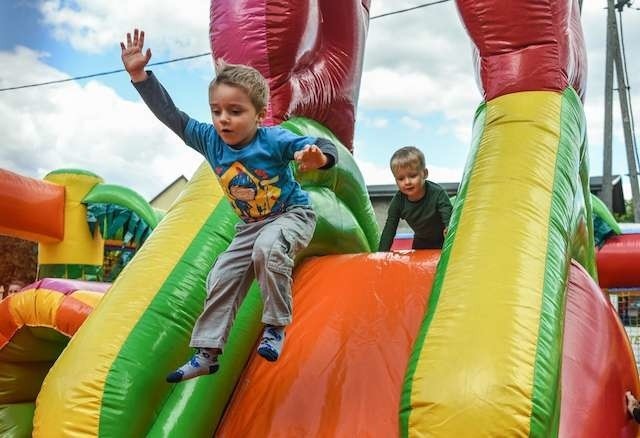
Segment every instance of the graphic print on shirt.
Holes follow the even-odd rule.
[[[282,203],[278,203],[281,193],[281,189],[274,184],[279,181],[279,175],[270,178],[264,170],[257,170],[252,173],[241,162],[234,162],[223,174],[219,176],[221,185],[237,214],[245,221],[249,222],[261,219],[273,213],[279,213],[282,208]]]

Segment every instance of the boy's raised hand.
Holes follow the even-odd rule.
[[[295,152],[294,158],[298,165],[298,171],[303,172],[310,170],[317,169],[327,164],[328,160],[327,156],[315,144],[306,146],[303,150]]]
[[[126,71],[129,73],[133,82],[139,82],[144,80],[147,78],[147,74],[144,69],[148,63],[152,55],[150,49],[147,49],[144,55],[142,51],[144,44],[144,40],[145,36],[144,31],[140,31],[134,28],[133,39],[131,33],[127,33],[126,38],[126,45],[122,42],[120,42],[121,50],[121,58]]]

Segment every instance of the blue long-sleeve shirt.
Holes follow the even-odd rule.
[[[134,84],[144,101],[158,119],[180,136],[186,144],[203,155],[210,164],[233,208],[244,222],[254,222],[285,211],[292,206],[303,206],[310,205],[309,197],[294,178],[289,164],[294,158],[294,153],[311,144],[316,144],[328,158],[328,163],[322,169],[333,167],[337,159],[337,151],[334,145],[326,139],[297,135],[280,127],[259,127],[253,140],[239,150],[224,143],[212,124],[199,122],[175,107],[169,95],[152,72],[148,72],[148,79]]]

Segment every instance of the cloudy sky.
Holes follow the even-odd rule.
[[[470,44],[452,1],[374,20],[369,28],[356,127],[355,154],[368,185],[394,182],[387,168],[388,157],[395,148],[413,143],[426,152],[431,179],[440,182],[459,182],[468,150],[473,112],[481,100],[473,75]],[[101,175],[106,182],[130,187],[149,199],[183,173],[189,179],[202,158],[183,145],[148,112],[129,83],[126,72],[53,85],[0,92],[0,167],[38,178],[55,169],[66,167],[87,169]],[[141,0],[126,3],[109,0],[0,0],[0,89],[121,69],[119,42],[132,27],[145,28],[155,62],[208,52],[209,0],[182,0],[178,9],[174,0]],[[589,71],[586,106],[592,175],[602,174],[602,143],[606,0],[584,0],[583,20],[589,60]],[[213,74],[209,56],[193,60],[153,67],[179,107],[200,120],[209,120],[206,87]],[[622,15],[636,125],[640,127],[640,75],[640,11],[628,8]],[[372,0],[371,16],[420,5],[428,0]],[[620,124],[615,123],[614,173],[627,173]],[[613,113],[619,121],[619,107],[616,99]]]

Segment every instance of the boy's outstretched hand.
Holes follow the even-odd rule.
[[[327,156],[315,144],[306,146],[303,150],[295,152],[294,158],[298,165],[298,171],[303,172],[320,168],[327,164],[328,160]]]
[[[121,58],[126,71],[128,72],[133,82],[141,82],[147,78],[147,74],[144,69],[150,60],[152,55],[150,49],[147,49],[145,54],[142,53],[145,35],[144,31],[140,31],[134,28],[133,39],[130,32],[126,34],[126,45],[122,42],[120,43],[121,49]]]

